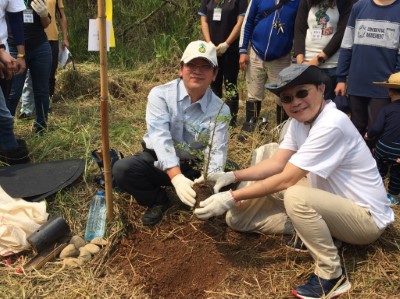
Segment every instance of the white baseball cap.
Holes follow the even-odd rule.
[[[201,40],[197,40],[190,43],[189,44],[186,48],[182,56],[181,61],[181,62],[186,63],[187,63],[194,59],[199,58],[203,58],[207,60],[215,67],[219,66],[218,65],[216,50],[216,48],[214,44],[210,42],[206,42]]]

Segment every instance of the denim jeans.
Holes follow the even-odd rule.
[[[321,69],[330,79],[330,85],[332,86],[326,86],[325,96],[324,96],[327,101],[329,99],[332,100],[335,98],[335,94],[334,91],[336,87],[337,81],[336,72],[336,68],[321,68]]]
[[[8,151],[14,149],[18,146],[13,130],[14,120],[8,108],[7,108],[5,99],[2,91],[0,88],[0,151]]]
[[[28,68],[24,85],[21,99],[22,103],[21,104],[21,108],[20,112],[29,115],[33,115],[34,109],[34,96],[33,92],[32,81],[29,69]]]
[[[46,123],[48,115],[49,105],[49,77],[52,61],[52,55],[49,43],[47,41],[30,50],[27,50],[25,58],[27,67],[30,71],[32,79],[35,106],[36,112],[34,125],[36,128],[41,127],[45,128],[47,127]],[[18,103],[21,96],[26,76],[26,71],[24,74],[13,77],[11,92],[7,101],[7,106],[14,117]],[[10,54],[16,57],[17,51],[15,47],[10,47]]]

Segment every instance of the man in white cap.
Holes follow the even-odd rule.
[[[143,224],[149,226],[157,224],[162,218],[163,212],[168,208],[168,198],[164,187],[173,185],[181,201],[190,207],[194,206],[196,193],[192,188],[194,179],[201,175],[198,156],[202,150],[211,152],[209,172],[223,171],[226,160],[230,111],[220,98],[215,95],[209,87],[216,77],[218,70],[216,50],[214,44],[201,41],[194,41],[189,44],[183,54],[180,66],[180,78],[152,89],[149,94],[146,112],[147,133],[143,137],[143,152],[138,153],[133,156],[119,160],[114,165],[112,171],[116,184],[123,190],[133,195],[139,204],[149,206],[142,219]],[[212,150],[208,145],[210,138],[213,134]]]
[[[299,298],[332,298],[347,292],[351,287],[341,263],[333,238],[347,243],[359,245],[369,244],[378,239],[388,225],[394,221],[394,215],[375,162],[366,144],[357,130],[346,115],[337,109],[333,102],[324,100],[326,76],[318,67],[304,64],[296,64],[281,70],[276,84],[267,84],[267,88],[279,97],[285,111],[292,120],[282,142],[276,152],[268,159],[246,169],[210,175],[208,179],[216,181],[216,190],[235,181],[256,181],[246,187],[215,194],[202,202],[194,212],[198,218],[203,219],[222,214],[227,210],[226,221],[229,226],[238,231],[256,231],[264,233],[276,233],[289,234],[295,231],[301,239],[315,261],[315,269],[306,284],[293,288],[292,294]],[[310,186],[301,186],[298,182],[307,175]],[[281,199],[273,195],[283,190]]]

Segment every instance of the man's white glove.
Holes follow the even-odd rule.
[[[41,17],[47,17],[48,15],[48,11],[47,7],[46,0],[35,0],[31,2],[31,6],[34,11]]]
[[[234,206],[235,202],[230,191],[226,191],[221,193],[215,194],[203,201],[199,203],[200,208],[197,208],[193,211],[197,218],[205,220],[213,216],[217,216],[221,215]]]
[[[235,182],[236,178],[233,172],[219,172],[217,173],[212,173],[208,175],[207,179],[210,181],[215,182],[214,189],[214,193],[218,193],[221,188]],[[202,176],[195,180],[194,179],[194,183],[200,183],[204,182],[204,177],[202,174]]]
[[[227,50],[229,47],[229,45],[225,42],[221,43],[217,46],[217,47],[216,51],[218,56],[222,56]]]
[[[177,174],[171,181],[171,182],[175,189],[178,196],[183,203],[191,207],[193,207],[196,201],[195,199],[196,195],[196,193],[192,188],[194,184],[195,183],[191,180],[187,178],[182,174]]]

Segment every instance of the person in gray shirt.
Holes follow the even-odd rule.
[[[226,162],[230,111],[226,104],[211,91],[210,85],[216,77],[218,72],[218,65],[215,45],[203,41],[194,41],[188,45],[181,59],[180,68],[180,78],[154,88],[149,92],[146,114],[147,131],[143,138],[143,151],[132,156],[120,160],[115,163],[112,170],[113,177],[118,187],[134,196],[139,205],[149,206],[142,219],[143,224],[149,226],[155,225],[162,219],[163,213],[168,207],[169,201],[164,186],[173,186],[180,200],[189,207],[194,207],[196,194],[193,188],[193,180],[201,175],[201,153],[210,153],[208,173],[223,171]],[[208,146],[212,140],[212,147]]]

